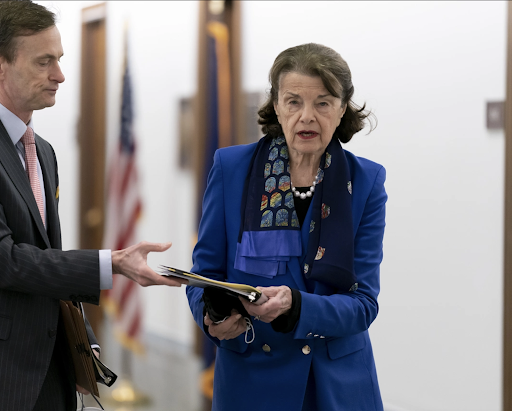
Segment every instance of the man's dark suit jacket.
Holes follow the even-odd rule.
[[[99,254],[97,250],[62,251],[60,224],[58,214],[58,172],[55,154],[50,144],[36,134],[35,139],[38,158],[42,168],[46,198],[47,230],[43,225],[29,181],[16,149],[4,127],[0,121],[0,410],[32,411],[48,368],[57,336],[57,329],[59,317],[59,299],[90,302],[98,305],[100,292],[99,277]],[[90,334],[91,343],[95,343],[94,334]]]

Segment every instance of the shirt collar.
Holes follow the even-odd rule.
[[[3,124],[12,141],[16,146],[26,131],[28,126],[32,127],[34,130],[32,117],[27,126],[19,117],[18,117],[13,113],[6,108],[0,103],[0,120]]]

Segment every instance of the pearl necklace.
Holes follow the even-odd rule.
[[[295,197],[299,197],[303,200],[307,198],[308,197],[312,197],[313,194],[315,190],[315,186],[317,185],[318,181],[318,174],[307,192],[299,192],[293,184],[291,184],[291,190],[293,193]]]

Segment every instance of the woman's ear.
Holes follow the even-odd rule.
[[[343,117],[345,113],[347,108],[347,104],[345,104],[345,105],[341,110],[341,115],[340,115],[338,123],[336,127],[340,126],[341,120]]]
[[[346,111],[348,103],[346,104],[345,104],[341,112],[341,115],[340,120],[341,122],[341,117],[342,119]]]

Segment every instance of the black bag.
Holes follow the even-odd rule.
[[[231,315],[231,310],[234,309],[244,317],[250,319],[250,316],[237,296],[229,292],[229,291],[213,287],[205,287],[202,299],[204,303],[204,314],[208,313],[211,320],[215,323],[221,322]]]

